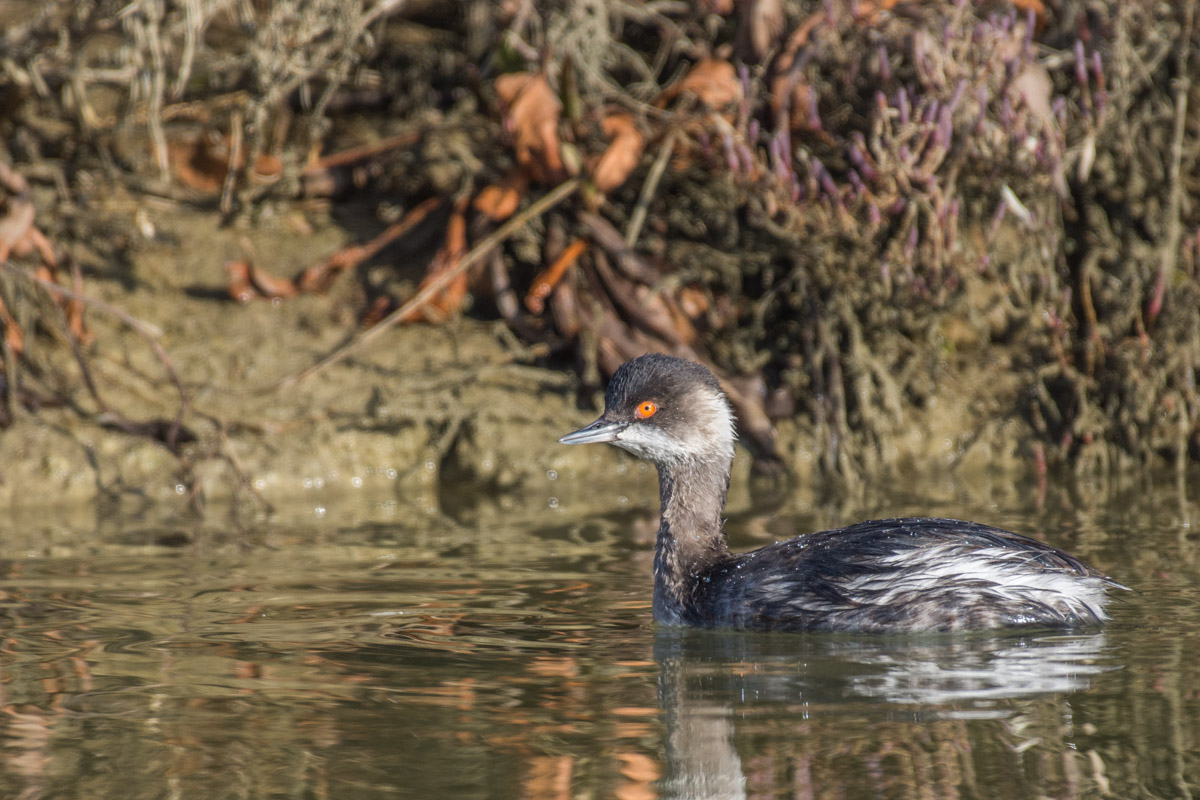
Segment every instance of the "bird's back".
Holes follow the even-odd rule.
[[[754,629],[871,632],[946,631],[1011,627],[1068,627],[1097,624],[1106,619],[1107,588],[1124,588],[1065,552],[1029,538],[995,528],[959,520],[912,518],[872,521],[783,541],[714,565],[694,583],[694,596],[684,623],[708,626],[734,626]]]

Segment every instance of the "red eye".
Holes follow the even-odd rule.
[[[640,419],[647,419],[653,416],[658,410],[657,405],[651,401],[644,401],[638,405],[635,411],[635,415]]]

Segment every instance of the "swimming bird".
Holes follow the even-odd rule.
[[[973,522],[933,518],[909,518],[869,521],[777,542],[747,553],[733,554],[728,547],[721,519],[729,486],[736,434],[733,412],[714,374],[701,364],[661,354],[648,354],[625,363],[614,373],[606,392],[604,412],[594,423],[558,439],[563,444],[611,443],[655,464],[659,476],[661,508],[654,563],[653,617],[657,622],[670,625],[776,630],[890,633],[1032,627],[1062,628],[1097,625],[1108,619],[1109,590],[1126,588],[1067,553],[1031,538]]]

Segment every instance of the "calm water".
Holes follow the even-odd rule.
[[[262,523],[240,531],[210,522],[156,525],[106,518],[90,526],[24,523],[0,536],[0,594],[4,623],[0,651],[0,797],[225,798],[619,798],[1185,798],[1200,792],[1200,542],[1191,525],[1198,507],[1168,487],[1086,502],[1065,495],[1024,512],[895,498],[863,508],[730,512],[734,545],[748,548],[790,532],[884,514],[922,511],[978,518],[1027,532],[1039,531],[1141,591],[1125,598],[1104,633],[894,638],[672,631],[649,624],[651,520],[636,506],[653,505],[652,490],[621,515],[598,515],[538,496],[507,506],[410,513],[403,503],[365,515],[376,521],[338,524],[336,512],[307,524]]]

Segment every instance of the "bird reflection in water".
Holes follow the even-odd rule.
[[[1113,668],[1104,634],[897,638],[739,634],[663,628],[656,633],[655,654],[660,667],[659,697],[667,727],[666,750],[667,773],[660,785],[663,798],[741,798],[766,791],[804,798],[859,796],[926,797],[931,789],[939,796],[1000,796],[1018,788],[1050,794],[1051,785],[1076,779],[1066,765],[1076,754],[1068,724],[1067,694],[1087,689],[1091,676]],[[995,758],[1019,760],[1030,747],[1042,748],[1049,768],[1024,775],[1035,787],[992,787],[985,776],[998,767]]]

